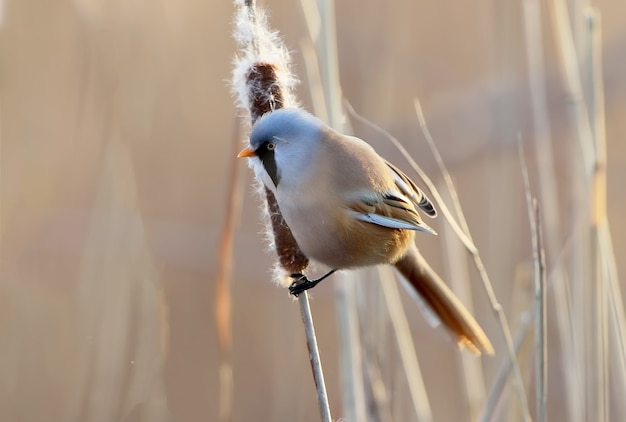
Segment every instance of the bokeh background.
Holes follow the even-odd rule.
[[[297,303],[270,281],[275,254],[267,249],[249,171],[234,159],[233,139],[246,139],[228,84],[235,47],[231,35],[234,6],[228,1],[5,0],[0,5],[0,185],[0,421],[218,421],[219,371],[215,303],[219,243],[226,216],[232,165],[243,180],[243,204],[235,235],[232,284],[234,415],[236,421],[316,421],[318,412]],[[532,302],[530,234],[517,146],[520,139],[528,159],[533,189],[539,190],[533,140],[538,136],[551,139],[558,194],[556,220],[543,222],[561,235],[555,243],[558,251],[582,204],[571,192],[573,162],[581,160],[568,111],[572,101],[562,77],[549,6],[541,5],[541,25],[550,134],[534,132],[523,16],[523,1],[477,0],[473,2],[398,1],[394,2],[344,0],[336,4],[338,56],[343,95],[358,112],[399,138],[434,180],[442,180],[417,122],[412,100],[418,96],[434,139],[455,180],[468,222],[514,333]],[[622,0],[569,1],[575,34],[585,34],[583,11],[591,4],[602,16],[602,56],[608,156],[608,214],[619,274],[625,274],[626,215],[626,5]],[[435,421],[470,420],[457,349],[443,331],[431,329],[409,300],[406,305]],[[312,303],[334,417],[343,416],[333,281],[315,288]],[[305,107],[311,109],[315,94],[308,82],[303,49],[310,42],[300,2],[267,0],[271,22],[293,54],[294,69],[302,81],[296,93]],[[475,314],[494,342],[499,354],[482,360],[488,389],[506,355],[494,316],[476,274],[472,272]],[[557,360],[551,361],[548,404],[552,421],[565,420],[564,373]],[[399,153],[369,127],[353,121],[352,129],[419,182]],[[442,275],[449,277],[444,238],[419,237],[420,248]],[[395,380],[391,391],[399,421],[414,418],[401,404],[408,401],[403,383]],[[532,380],[532,357],[523,368],[525,379]],[[556,341],[550,340],[550,353],[563,353]],[[443,233],[445,222],[441,217],[431,225]],[[398,368],[385,379],[401,380]],[[613,411],[610,421],[625,417]]]

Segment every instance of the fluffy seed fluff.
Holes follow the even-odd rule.
[[[264,11],[256,8],[256,12],[252,12],[244,5],[242,0],[235,2],[241,5],[236,12],[234,26],[234,37],[238,45],[238,55],[234,61],[231,86],[239,108],[250,119],[251,106],[250,101],[251,89],[255,95],[271,95],[271,92],[261,92],[250,85],[248,78],[250,71],[260,64],[272,65],[276,75],[276,82],[282,93],[284,107],[298,107],[293,91],[299,81],[290,70],[291,61],[289,53],[277,33],[269,29],[267,22],[267,16]],[[268,103],[272,100],[267,98]]]

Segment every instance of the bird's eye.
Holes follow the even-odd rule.
[[[274,142],[269,142],[266,147],[268,151],[273,151],[275,149],[276,145]]]

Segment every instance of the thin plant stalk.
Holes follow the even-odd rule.
[[[312,315],[309,302],[308,295],[301,294],[298,298],[303,322],[305,329],[306,342],[309,349],[309,356],[311,363],[316,390],[318,398],[318,403],[322,422],[331,422],[332,419],[328,403],[328,399],[321,362],[313,321]]]
[[[536,230],[534,252],[536,265],[535,276],[535,300],[538,305],[538,311],[536,316],[535,329],[535,350],[536,380],[537,422],[545,422],[547,419],[547,407],[548,365],[547,328],[547,301],[545,252],[543,246],[543,240],[541,218],[540,212],[536,199],[533,202],[534,209]]]
[[[482,421],[487,421],[498,420],[493,418],[493,411],[497,406],[505,390],[505,386],[510,372],[512,368],[511,362],[508,360],[502,364],[495,377],[495,381],[492,384],[483,413],[480,419]],[[547,276],[548,287],[553,287],[557,282],[559,277],[562,273],[561,266],[564,264],[566,257],[572,249],[574,236],[573,231],[570,230],[555,260],[549,275]],[[514,343],[516,352],[518,354],[530,331],[532,325],[538,312],[538,303],[534,302],[532,308],[523,314],[520,319],[521,323],[515,337]],[[616,298],[621,304],[621,297]]]
[[[341,278],[335,291],[338,326],[339,342],[340,346],[339,355],[341,369],[342,397],[344,405],[344,419],[349,420],[366,420],[365,391],[364,385],[363,362],[356,299],[354,285],[356,281],[354,272],[341,273]]]
[[[533,313],[535,324],[535,356],[536,416],[537,422],[545,422],[547,417],[547,364],[548,360],[547,337],[546,264],[540,211],[536,199],[532,197],[527,167],[520,141],[518,148],[524,184],[531,235],[533,262],[534,300]]]
[[[589,44],[588,30],[573,34],[569,11],[564,0],[552,0],[552,10],[553,28],[560,68],[567,92],[573,131],[579,141],[580,153],[572,155],[571,178],[574,203],[589,213],[583,224],[576,228],[575,248],[572,263],[572,284],[578,312],[577,326],[581,328],[582,344],[578,343],[582,356],[577,366],[581,373],[582,381],[576,398],[581,408],[578,413],[588,420],[606,420],[605,361],[606,350],[602,339],[606,312],[601,298],[605,289],[604,282],[598,269],[597,236],[593,220],[589,231],[589,222],[593,217],[594,210],[589,207],[598,191],[593,184],[597,182],[597,147],[594,143],[594,135],[591,123],[592,119],[584,96],[582,74],[584,70],[590,70],[588,49],[582,49],[583,44]],[[582,173],[577,167],[576,158],[582,159],[583,165]],[[576,8],[572,11],[575,16],[581,16],[582,9]],[[576,28],[580,28],[580,18],[573,23]],[[600,277],[592,282],[595,277]]]
[[[598,276],[597,310],[597,342],[604,348],[598,359],[598,369],[601,373],[603,394],[600,415],[604,420],[610,420],[610,403],[611,381],[609,376],[610,352],[609,330],[611,325],[618,326],[624,322],[624,307],[615,307],[617,301],[621,302],[621,293],[617,284],[617,273],[610,270],[615,266],[607,212],[606,171],[607,167],[607,158],[604,101],[604,90],[602,72],[602,54],[601,20],[600,13],[595,9],[587,9],[589,40],[589,47],[591,88],[590,93],[592,99],[590,107],[591,112],[590,119],[593,132],[595,152],[595,161],[592,190],[592,206],[591,219],[594,232],[594,255]],[[618,357],[621,371],[615,371],[616,389],[624,393],[624,383],[626,379],[623,365],[624,361],[623,348],[618,348]],[[624,332],[618,330],[615,335],[619,344],[624,342]],[[614,309],[612,315],[615,321],[609,321],[609,312]],[[617,300],[609,298],[617,296]],[[622,381],[618,385],[617,380]]]
[[[598,227],[598,244],[602,261],[603,275],[608,282],[607,291],[611,313],[610,323],[612,330],[610,337],[617,345],[610,349],[615,351],[619,370],[613,370],[614,387],[617,391],[615,396],[623,397],[626,393],[626,318],[619,284],[619,280],[607,212],[606,192],[607,158],[604,101],[604,94],[602,60],[601,15],[596,9],[592,7],[589,11],[589,27],[591,34],[591,55],[592,67],[591,72],[593,101],[592,102],[592,123],[596,152],[596,162],[594,178],[594,195],[592,219]],[[624,411],[624,403],[618,403]]]
[[[570,280],[573,308],[577,310],[572,316],[572,327],[578,327],[578,333],[573,334],[573,342],[572,355],[576,361],[575,367],[568,370],[578,374],[578,383],[572,386],[576,395],[571,399],[578,408],[573,413],[585,420],[596,420],[600,405],[597,392],[599,388],[597,366],[599,351],[595,341],[596,302],[597,286],[591,281],[594,277],[592,258],[592,234],[589,228],[589,204],[591,192],[591,181],[595,154],[587,105],[584,95],[581,64],[585,58],[581,53],[587,53],[581,48],[580,33],[574,34],[572,28],[580,28],[578,19],[571,25],[570,14],[581,16],[578,8],[568,9],[565,1],[555,0],[551,2],[552,8],[553,29],[559,66],[566,89],[572,132],[579,145],[569,147],[570,161],[570,194],[575,207],[580,208],[585,215],[580,224],[574,226],[575,242],[570,263]]]
[[[584,96],[580,65],[582,61],[578,54],[582,52],[579,32],[574,36],[570,19],[570,12],[564,0],[552,0],[551,5],[552,29],[553,29],[559,66],[568,97],[567,103],[572,123],[572,131],[578,142],[579,151],[570,147],[571,161],[570,171],[571,193],[575,206],[589,212],[590,180],[595,162],[593,141],[589,116]],[[580,373],[579,382],[573,386],[576,396],[570,399],[577,405],[573,415],[579,415],[586,420],[595,420],[599,407],[596,382],[597,378],[597,347],[595,343],[594,325],[595,317],[593,297],[597,294],[595,284],[590,281],[594,275],[591,270],[592,265],[589,261],[591,240],[587,215],[580,225],[573,226],[576,238],[570,265],[573,304],[578,311],[573,316],[572,326],[579,328],[579,335],[573,335],[573,355],[577,361],[575,367],[569,370]],[[572,14],[579,16],[579,11],[576,7]],[[577,159],[582,159],[582,173]],[[579,19],[574,24],[579,29]]]
[[[450,284],[454,291],[470,312],[474,311],[473,301],[471,295],[471,285],[470,266],[466,250],[449,225],[444,225],[442,232],[442,249],[447,261],[445,267]],[[463,371],[464,389],[469,405],[469,413],[473,421],[477,418],[484,404],[486,396],[486,388],[483,372],[482,361],[462,352],[458,356]],[[441,192],[448,192],[443,186],[439,186]],[[448,194],[445,200],[450,200]]]
[[[391,268],[387,266],[379,266],[378,269],[382,281],[381,286],[386,305],[394,331],[403,366],[407,372],[407,381],[413,403],[413,407],[417,418],[420,422],[426,422],[434,420],[432,414],[426,388],[423,379],[418,359],[415,351],[415,347],[398,288],[397,282],[392,282],[394,278]]]
[[[362,363],[364,358],[361,348],[355,285],[356,277],[353,273],[339,273],[336,288],[336,306],[338,322],[340,358],[342,374],[341,378],[345,416],[346,420],[365,420],[366,416],[365,393],[363,367]],[[326,0],[316,0],[316,8],[311,1],[302,1],[306,16],[310,36],[314,43],[319,63],[319,77],[324,99],[325,112],[319,115],[327,116],[329,125],[339,131],[343,131],[342,94],[339,76],[338,58],[336,38],[336,25],[333,2]]]
[[[554,257],[557,251],[557,243],[560,238],[558,198],[552,150],[552,142],[546,93],[541,24],[541,8],[538,0],[524,0],[523,5],[523,18],[525,38],[533,121],[535,155],[540,183],[538,183],[543,215],[547,232],[546,246],[549,254]],[[558,265],[556,269],[553,291],[556,313],[556,320],[561,347],[572,352],[563,354],[560,360],[564,373],[568,416],[571,421],[579,420],[581,416],[575,409],[575,387],[581,384],[579,380],[579,371],[575,370],[579,351],[573,346],[572,331],[572,315],[570,298],[563,267]]]
[[[593,170],[594,157],[593,138],[587,106],[584,100],[584,93],[582,85],[581,71],[578,63],[578,56],[571,25],[566,0],[552,0],[552,27],[554,31],[561,73],[566,86],[569,99],[568,103],[575,127],[575,131],[581,151],[581,155],[584,165],[584,175],[589,176]]]
[[[485,422],[493,420],[497,408],[503,393],[512,365],[510,361],[505,361],[498,372],[489,394],[482,414],[480,420]],[[535,251],[537,243],[536,239],[535,215],[532,209],[532,204],[533,200],[531,196],[530,185],[526,163],[523,154],[522,147],[520,141],[518,148],[525,191],[527,201],[533,248],[533,256],[535,256]],[[518,355],[529,331],[529,329],[533,321],[537,321],[540,307],[540,303],[535,300],[531,309],[521,316],[521,323],[514,340],[514,346],[516,355]]]
[[[366,366],[365,370],[366,380],[365,386],[369,388],[368,395],[371,395],[372,399],[372,406],[370,406],[370,411],[369,420],[376,420],[380,422],[391,422],[394,420],[390,405],[390,401],[391,397],[383,379],[383,374],[377,360],[373,357],[367,357],[364,359]]]
[[[339,70],[338,59],[335,15],[334,10],[334,2],[327,0],[317,0],[318,9],[320,13],[320,29],[318,42],[318,55],[320,58],[320,63],[321,79],[325,95],[328,118],[329,125],[340,132],[343,128],[342,93],[339,76]]]
[[[513,379],[525,421],[531,421],[530,413],[527,399],[514,345],[511,334],[509,325],[502,307],[498,300],[483,263],[480,255],[475,248],[475,252],[471,252],[474,260],[475,265],[479,273],[492,308],[498,320],[505,342],[509,358],[512,363],[513,371]],[[434,157],[450,193],[460,224],[465,234],[473,244],[470,230],[463,213],[456,189],[451,177],[428,129],[424,115],[419,101],[415,98],[414,103],[420,127],[430,147]]]
[[[619,280],[609,227],[604,224],[600,233],[600,243],[606,246],[606,250],[604,254],[607,276],[609,281],[608,288],[608,293],[611,313],[610,326],[611,330],[610,335],[610,339],[612,343],[611,350],[615,353],[614,358],[616,362],[613,366],[612,376],[614,381],[612,384],[616,397],[626,397],[626,391],[626,318],[624,314],[624,306],[622,298],[622,293],[619,286]],[[626,404],[622,401],[615,403],[616,414],[626,414]]]
[[[508,359],[503,361],[492,384],[481,414],[478,420],[482,422],[488,422],[498,420],[494,418],[499,403],[505,390],[513,365],[511,361]],[[515,335],[514,344],[514,349],[517,357],[527,336],[535,314],[535,306],[533,309],[522,315],[520,328]]]
[[[219,418],[221,422],[228,422],[233,420],[233,376],[232,353],[232,322],[231,299],[231,284],[234,234],[237,222],[241,213],[243,193],[239,167],[235,161],[239,143],[239,124],[236,123],[231,143],[232,147],[230,168],[229,172],[225,216],[219,247],[219,254],[215,296],[215,314],[218,337],[220,390],[219,401]]]
[[[393,372],[392,367],[396,367],[397,359],[389,359],[396,349],[392,336],[394,335],[387,309],[385,298],[382,292],[383,284],[394,280],[381,279],[381,274],[374,268],[366,268],[358,271],[359,284],[367,283],[368,288],[357,289],[357,303],[359,315],[359,328],[361,336],[363,356],[365,395],[367,402],[367,420],[382,422],[391,422],[398,417],[392,410],[392,400],[397,402],[400,396],[392,393],[395,391],[390,378]]]
[[[321,76],[319,70],[319,61],[312,41],[307,38],[303,38],[300,43],[303,59],[305,63],[305,70],[307,74],[307,81],[310,88],[311,102],[313,109],[315,115],[324,121],[329,121],[324,92],[322,87]],[[311,2],[313,0],[302,0],[303,4]]]
[[[512,367],[511,362],[507,360],[500,367],[490,390],[484,412],[495,409],[503,394],[506,382]],[[567,237],[564,241],[562,246],[554,261],[554,264],[547,279],[548,287],[554,287],[562,273],[561,267],[564,263],[573,246],[574,233],[570,230]],[[523,314],[520,319],[521,323],[515,337],[514,345],[515,345],[516,354],[519,354],[521,347],[529,333],[533,322],[538,312],[538,303],[534,302],[532,308]],[[493,418],[493,411],[489,413],[484,413],[479,420],[484,421],[498,420]],[[621,302],[621,296],[616,299]],[[575,219],[575,224],[577,224],[578,219]]]

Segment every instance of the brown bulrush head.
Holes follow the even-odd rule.
[[[250,116],[253,124],[264,114],[284,107],[284,97],[277,79],[275,66],[268,63],[255,63],[246,74],[246,82],[248,87]],[[289,273],[302,273],[308,266],[309,260],[300,249],[290,229],[284,219],[274,195],[269,189],[265,188],[266,199],[273,232],[276,251],[279,258],[280,265]]]
[[[251,67],[246,76],[246,82],[248,87],[249,105],[252,123],[253,125],[259,117],[268,112],[284,107],[284,97],[277,79],[276,70],[275,65],[267,63],[254,63]]]

